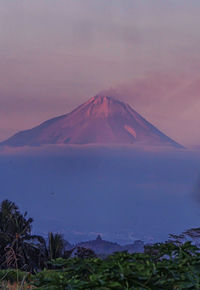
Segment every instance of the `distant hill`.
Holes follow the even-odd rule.
[[[133,144],[155,146],[168,146],[178,148],[183,147],[164,134],[146,120],[128,105],[111,97],[105,96],[96,96],[78,107],[70,113],[51,119],[31,129],[17,133],[13,136],[3,142],[0,143],[0,145],[13,146],[39,146],[45,144]]]
[[[94,240],[89,241],[85,242],[82,242],[76,245],[76,247],[81,247],[93,250],[97,255],[109,255],[115,252],[118,252],[127,251],[130,253],[139,252],[143,252],[144,250],[144,244],[143,242],[139,240],[134,242],[133,244],[127,245],[122,246],[116,243],[111,242],[103,240],[100,235]]]

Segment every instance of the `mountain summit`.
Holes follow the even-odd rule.
[[[37,146],[45,144],[131,144],[154,145],[170,146],[180,148],[180,145],[164,134],[146,120],[128,105],[111,97],[105,96],[95,96],[69,113],[46,121],[38,126],[28,130],[19,132],[0,144],[0,145],[15,146]]]

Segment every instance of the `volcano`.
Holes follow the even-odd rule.
[[[112,97],[98,95],[92,98],[69,113],[46,121],[41,124],[40,125],[28,130],[19,132],[8,139],[0,143],[0,145],[11,146],[39,146],[45,144],[133,144],[155,146],[167,146],[179,148],[183,147],[161,132],[128,105]]]

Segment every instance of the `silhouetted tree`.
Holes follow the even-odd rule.
[[[3,268],[18,268],[31,271],[35,268],[40,268],[44,264],[46,252],[45,241],[41,236],[31,234],[31,230],[33,219],[27,217],[27,212],[21,214],[18,208],[15,203],[8,200],[1,201],[0,208],[0,267]]]
[[[97,257],[94,251],[88,248],[81,247],[77,247],[77,250],[75,254],[76,257],[84,259],[87,258],[93,258]]]
[[[63,256],[65,251],[65,241],[62,235],[62,234],[57,233],[55,234],[54,235],[51,231],[48,235],[48,256],[50,260],[58,258]]]

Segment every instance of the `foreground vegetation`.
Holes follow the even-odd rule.
[[[45,269],[42,271],[34,274],[26,273],[19,271],[8,270],[0,272],[0,279],[12,281],[18,281],[22,288],[24,284],[34,286],[38,289],[115,289],[200,289],[200,258],[199,249],[189,243],[179,246],[169,243],[164,244],[158,244],[148,249],[149,253],[133,254],[129,254],[125,252],[121,253],[117,253],[108,257],[104,260],[97,258],[73,258],[67,259],[59,258],[51,262],[52,269]]]
[[[1,289],[73,289],[170,289],[200,289],[200,250],[198,246],[188,242],[184,242],[187,236],[198,241],[200,229],[192,229],[179,236],[171,236],[171,240],[165,243],[160,243],[145,247],[144,253],[138,253],[130,254],[126,252],[116,253],[104,259],[97,258],[95,253],[88,249],[78,248],[74,257],[71,256],[72,251],[65,251],[65,241],[61,235],[50,233],[47,242],[42,236],[31,235],[31,225],[33,220],[27,217],[27,214],[22,215],[15,204],[6,200],[1,203],[0,216],[0,284]]]

